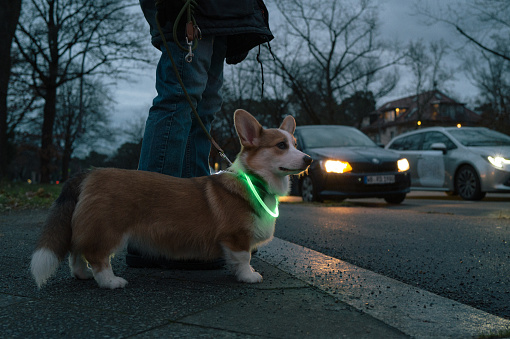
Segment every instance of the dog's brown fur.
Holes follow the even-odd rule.
[[[223,242],[233,250],[250,250],[250,244],[246,241],[249,237],[253,208],[247,200],[239,198],[246,196],[246,188],[241,182],[231,180],[232,174],[186,179],[165,176],[156,173],[115,169],[99,169],[94,171],[84,180],[79,202],[73,216],[73,250],[83,254],[92,265],[101,263],[104,258],[110,256],[112,249],[122,246],[120,234],[130,234],[130,238],[145,248],[152,249],[157,253],[177,259],[190,258],[212,259],[222,256],[222,249],[219,244]],[[163,243],[159,239],[173,239]],[[235,209],[236,213],[224,213]],[[168,208],[173,205],[179,208]]]
[[[252,199],[245,182],[240,179],[240,172],[251,172],[266,181],[270,193],[265,202],[274,209],[276,202],[271,194],[282,195],[288,190],[288,179],[286,175],[306,169],[310,162],[308,157],[294,148],[292,134],[295,128],[294,118],[288,116],[279,129],[266,130],[247,112],[238,109],[235,114],[235,123],[243,148],[231,170],[217,175],[187,179],[178,178],[150,172],[106,168],[96,169],[69,180],[51,210],[31,263],[32,273],[40,287],[53,272],[69,251],[72,275],[81,279],[95,278],[101,287],[116,288],[125,286],[127,282],[113,274],[109,259],[115,250],[125,245],[127,240],[150,253],[176,259],[213,259],[224,255],[240,281],[251,282],[260,282],[263,278],[249,266],[251,249],[271,239],[274,231],[274,218],[263,212],[257,202]],[[267,163],[276,160],[287,165],[291,170],[284,168],[276,162],[274,166]],[[281,143],[288,145],[286,149],[281,149]]]

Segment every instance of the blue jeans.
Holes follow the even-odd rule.
[[[139,170],[151,171],[178,177],[192,177],[210,175],[209,156],[211,145],[206,135],[201,128],[185,98],[182,88],[176,78],[170,59],[167,54],[166,50],[162,45],[162,54],[157,67],[156,76],[156,87],[158,95],[153,101],[146,124],[139,163]],[[226,37],[205,37],[198,42],[198,47],[194,51],[193,61],[189,64],[185,60],[186,52],[181,50],[173,42],[169,42],[169,47],[186,89],[204,124],[209,132],[215,114],[220,110],[222,102],[221,91],[223,80],[223,68],[226,50]]]

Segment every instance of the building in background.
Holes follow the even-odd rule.
[[[425,92],[385,103],[375,111],[365,117],[362,125],[361,130],[376,142],[382,144],[386,144],[394,137],[400,134],[423,127],[440,126],[478,126],[481,117],[476,113],[466,108],[464,104],[457,102],[443,93],[437,90],[433,90]]]

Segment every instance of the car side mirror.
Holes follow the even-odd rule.
[[[447,148],[445,144],[440,142],[441,143],[433,143],[430,147],[430,149],[435,150],[442,151],[443,154],[446,154],[447,152]]]

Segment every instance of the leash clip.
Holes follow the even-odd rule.
[[[219,155],[230,165],[228,166],[232,166],[232,163],[223,151],[218,150]]]
[[[193,25],[193,21],[190,21],[186,23],[186,43],[188,46],[188,53],[185,57],[186,62],[191,63],[194,55],[192,51],[193,47],[193,41],[198,38],[201,39],[201,32],[197,25]]]
[[[188,53],[185,57],[186,62],[191,63],[194,55],[192,51],[192,46],[193,42],[192,40],[190,41],[189,42],[188,37],[186,37],[186,42],[188,46]]]

